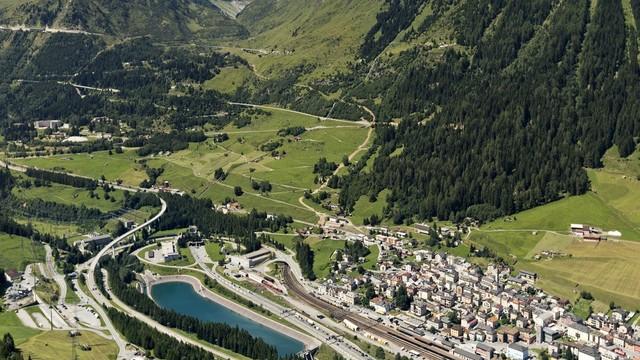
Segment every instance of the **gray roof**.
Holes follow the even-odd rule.
[[[481,360],[482,360],[482,357],[478,355],[459,348],[455,348],[453,352],[455,354],[468,359]]]
[[[590,330],[587,326],[577,323],[572,323],[567,326],[578,331],[589,333],[590,331]]]
[[[476,347],[482,350],[487,351],[493,351],[494,349],[494,348],[487,344],[481,342],[479,343],[478,343]]]
[[[522,345],[517,343],[512,343],[514,344],[510,344],[507,346],[511,349],[513,349],[520,352],[524,352],[528,351],[528,348]]]

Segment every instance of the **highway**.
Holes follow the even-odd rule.
[[[329,313],[331,317],[339,321],[347,319],[358,326],[362,331],[366,331],[378,337],[403,347],[409,350],[417,351],[422,358],[439,360],[450,359],[455,359],[450,353],[436,344],[420,337],[412,335],[408,335],[395,329],[390,328],[382,324],[338,307],[308,293],[295,277],[287,266],[284,272],[284,281],[289,291],[293,293],[305,302],[317,309],[325,311]]]

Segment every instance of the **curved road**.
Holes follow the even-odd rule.
[[[111,334],[119,349],[119,358],[130,358],[130,354],[127,356],[126,341],[120,335],[111,322],[103,308],[98,304],[98,300],[107,306],[110,303],[97,288],[94,275],[95,271],[100,259],[117,244],[143,228],[148,226],[154,222],[163,215],[167,208],[166,202],[161,198],[159,198],[162,205],[161,210],[153,217],[144,223],[130,230],[124,234],[116,238],[108,244],[94,257],[86,263],[81,266],[87,266],[88,273],[86,277],[86,284],[93,299],[89,300],[104,321],[107,328]]]

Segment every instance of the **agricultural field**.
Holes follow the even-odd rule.
[[[15,269],[21,271],[30,263],[40,262],[44,261],[45,254],[43,245],[32,241],[30,239],[4,233],[0,233],[0,268],[9,269]]]
[[[620,159],[615,148],[607,152],[604,158],[605,167],[597,170],[589,169],[588,173],[593,190],[581,196],[570,197],[508,217],[496,220],[471,233],[467,241],[478,246],[487,246],[506,260],[515,263],[516,268],[534,271],[539,274],[538,286],[556,295],[575,301],[582,290],[591,292],[596,300],[591,304],[595,308],[606,308],[611,301],[634,310],[640,302],[640,284],[636,281],[640,276],[640,260],[635,256],[640,250],[640,205],[637,200],[640,196],[640,160],[638,151],[625,159]],[[600,227],[605,230],[619,230],[622,234],[621,239],[614,238],[598,243],[584,242],[569,234],[570,223],[582,223]],[[552,258],[534,259],[544,251],[554,251],[557,255]]]

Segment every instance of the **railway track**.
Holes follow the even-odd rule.
[[[328,312],[332,318],[341,321],[347,319],[362,329],[380,338],[396,344],[407,349],[418,352],[422,358],[438,360],[442,360],[457,359],[445,349],[436,344],[422,338],[415,336],[409,335],[381,324],[377,322],[350,312],[327,302],[308,293],[306,291],[291,272],[288,266],[285,266],[284,277],[284,281],[287,288],[308,304],[319,310]]]

